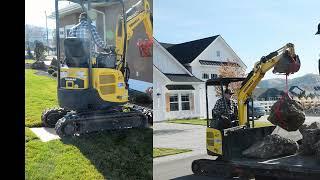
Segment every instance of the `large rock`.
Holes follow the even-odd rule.
[[[311,123],[313,124],[308,125],[304,125],[299,128],[300,131],[303,137],[302,142],[300,146],[300,152],[305,155],[313,155],[319,153],[320,149],[320,123],[316,122]]]
[[[287,95],[284,95],[283,99],[278,100],[271,108],[270,114],[268,118],[268,122],[269,121],[273,124],[279,126],[284,129],[288,131],[294,131],[298,130],[300,126],[304,123],[305,119],[305,114],[303,110],[303,107],[301,103],[292,99]]]
[[[295,154],[299,149],[299,145],[295,141],[288,139],[282,137],[277,134],[272,134],[267,136],[261,141],[259,141],[250,146],[249,148],[242,152],[242,155],[246,157],[257,158],[269,158],[282,156],[287,155]]]

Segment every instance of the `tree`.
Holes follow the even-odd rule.
[[[221,63],[221,65],[219,68],[219,77],[245,77],[245,70],[237,64],[227,59],[227,62],[225,63]],[[228,88],[234,91],[235,92],[240,89],[241,85],[241,82],[237,82],[233,83],[230,83]],[[221,96],[221,88],[217,86],[216,87],[216,96]],[[237,98],[237,94],[236,93],[233,95],[236,99]]]
[[[35,42],[35,47],[34,51],[35,53],[35,57],[36,61],[42,61],[46,58],[45,57],[44,51],[46,51],[46,49],[42,42],[41,42],[37,40]]]

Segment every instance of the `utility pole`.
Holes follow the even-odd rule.
[[[45,10],[46,23],[46,27],[47,37],[47,45],[48,51],[47,49],[48,55],[49,57],[49,46],[48,33],[47,20],[47,15]]]

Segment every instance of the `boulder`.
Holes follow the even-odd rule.
[[[320,138],[320,123],[316,122],[311,123],[313,124],[308,125],[304,125],[299,128],[300,131],[303,137],[302,142],[300,146],[300,152],[305,155],[313,155],[320,151],[320,142],[319,144]]]
[[[284,95],[281,99],[276,102],[271,108],[270,114],[268,118],[267,119],[273,124],[279,126],[284,129],[288,131],[294,131],[298,130],[300,126],[304,123],[305,119],[305,113],[304,113],[302,104],[298,101],[291,99],[288,95]]]
[[[250,146],[249,148],[242,152],[242,155],[246,157],[253,158],[270,158],[282,156],[295,154],[299,149],[299,145],[295,141],[288,139],[282,137],[277,134],[272,134],[267,136],[261,141],[259,141]]]

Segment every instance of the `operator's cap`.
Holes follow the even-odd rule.
[[[318,25],[318,30],[315,35],[320,34],[320,22]]]
[[[226,94],[230,94],[231,95],[235,93],[230,89],[227,89],[223,92]]]

